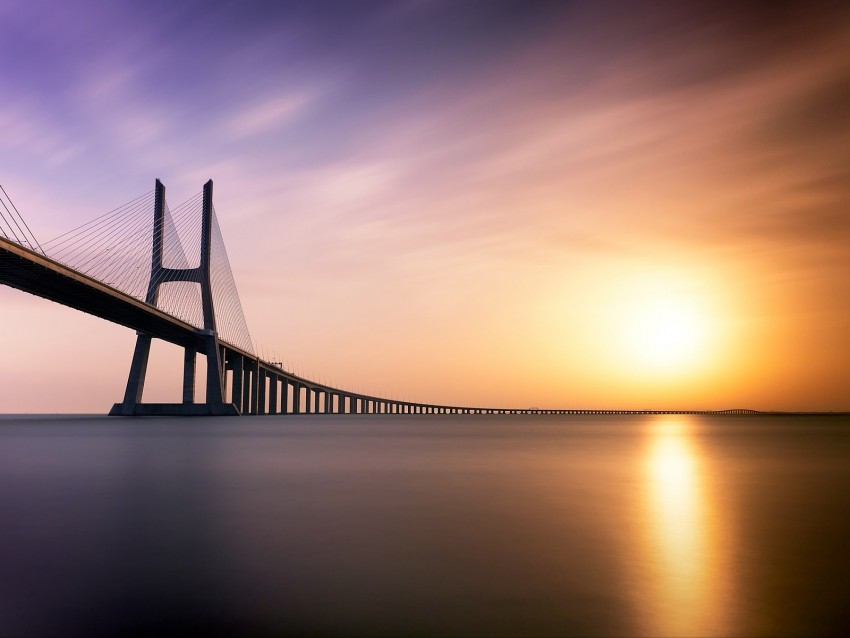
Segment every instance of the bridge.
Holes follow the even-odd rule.
[[[213,205],[213,181],[208,181],[201,192],[172,210],[166,203],[164,185],[157,179],[154,190],[42,245],[36,239],[4,189],[0,201],[0,283],[136,330],[136,343],[123,400],[112,407],[110,416],[187,415],[339,414],[594,415],[644,414],[758,414],[754,410],[684,411],[508,408],[443,405],[397,400],[353,392],[307,379],[255,354]],[[144,403],[143,394],[151,343],[154,337],[184,348],[182,403]],[[195,396],[197,355],[206,356],[205,398],[199,402]]]

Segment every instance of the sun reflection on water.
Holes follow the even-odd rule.
[[[640,579],[645,585],[643,607],[649,630],[653,635],[710,635],[723,632],[727,625],[727,610],[722,597],[724,562],[718,536],[720,513],[712,499],[708,484],[710,477],[704,465],[692,422],[679,417],[653,424],[645,457],[644,476],[647,510],[645,514],[647,560],[643,564],[646,570]]]

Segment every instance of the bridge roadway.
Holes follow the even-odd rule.
[[[548,415],[687,414],[755,414],[753,410],[692,411],[617,410],[514,408],[489,408],[443,405],[395,400],[355,393],[302,378],[229,343],[219,341],[226,385],[226,397],[239,414],[421,414]],[[52,259],[0,237],[0,283],[99,317],[199,353],[204,353],[209,333]],[[203,404],[139,404],[139,413],[155,415],[181,412],[203,414]]]

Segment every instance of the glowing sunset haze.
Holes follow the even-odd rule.
[[[375,395],[446,404],[545,408],[850,410],[850,5],[846,3],[576,2],[157,2],[120,3],[12,2],[0,4],[0,181],[39,240],[47,241],[152,189],[156,177],[165,182],[171,207],[197,194],[207,179],[214,179],[216,209],[256,352],[318,381]],[[105,412],[123,393],[136,336],[130,330],[4,286],[0,288],[0,412]],[[145,399],[179,402],[182,350],[156,342]]]

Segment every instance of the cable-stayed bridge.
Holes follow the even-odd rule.
[[[475,407],[431,404],[369,396],[306,379],[258,356],[252,343],[213,204],[213,182],[208,180],[201,192],[173,209],[166,204],[164,185],[157,179],[153,190],[44,244],[38,242],[4,189],[0,194],[0,283],[34,294],[125,326],[138,333],[123,401],[114,405],[110,415],[365,414],[750,414],[753,410],[696,411],[609,410]],[[183,403],[170,404],[142,402],[151,340],[156,338],[184,347]],[[207,357],[204,401],[195,400],[197,354]]]

